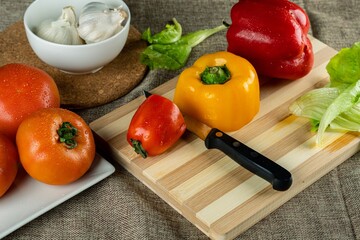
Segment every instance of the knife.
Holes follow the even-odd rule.
[[[240,165],[251,172],[272,184],[273,190],[284,191],[290,188],[292,181],[292,177],[290,172],[265,156],[254,150],[222,131],[216,128],[212,128],[188,115],[183,114],[187,130],[193,133],[203,140],[207,149],[217,149],[221,151],[231,158]],[[144,91],[145,96],[148,97],[152,94],[147,91]]]

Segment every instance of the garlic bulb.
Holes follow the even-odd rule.
[[[40,37],[48,41],[61,44],[72,45],[78,45],[84,43],[82,39],[80,38],[76,28],[76,18],[74,10],[72,6],[67,6],[62,9],[62,13],[58,19],[54,21],[50,19],[48,19],[40,23],[35,33]]]
[[[121,7],[115,8],[109,8],[105,3],[97,2],[90,2],[83,8],[79,18],[79,25],[77,29],[80,36],[87,43],[93,43],[101,41],[111,37],[117,33],[123,28],[122,23],[126,18],[127,14]]]

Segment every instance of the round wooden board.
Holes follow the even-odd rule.
[[[54,78],[60,93],[62,106],[69,108],[86,108],[98,106],[112,101],[126,94],[142,81],[147,70],[146,66],[140,63],[140,54],[146,47],[146,42],[141,40],[141,34],[135,27],[131,26],[129,33],[128,39],[124,48],[117,58],[97,72],[92,74],[78,75],[67,74],[62,72],[57,69],[46,64],[39,59],[32,50],[27,40],[24,27],[22,22],[17,22],[6,29],[0,35],[0,49],[1,55],[0,62],[0,66],[10,63],[23,63],[37,67],[45,71]]]

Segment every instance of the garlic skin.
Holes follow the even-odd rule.
[[[69,45],[77,45],[84,44],[84,41],[80,38],[76,28],[76,16],[73,7],[67,6],[62,9],[62,13],[58,19],[54,21],[50,19],[48,19],[40,23],[35,32],[35,34],[44,39],[48,41],[60,44]]]
[[[123,27],[122,22],[127,18],[127,14],[121,7],[115,8],[109,8],[106,4],[99,2],[90,2],[84,6],[81,13],[79,17],[79,25],[77,29],[80,36],[87,44],[99,42],[111,37],[120,31]]]

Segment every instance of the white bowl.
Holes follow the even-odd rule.
[[[75,74],[83,74],[96,72],[116,58],[123,48],[127,39],[130,26],[130,11],[127,5],[121,0],[36,0],[26,9],[24,16],[24,22],[26,34],[31,47],[37,56],[44,62],[65,72]],[[84,5],[94,1],[106,3],[110,7],[117,7],[121,6],[128,14],[125,24],[123,29],[115,35],[107,39],[97,43],[78,45],[67,45],[59,44],[47,41],[37,36],[34,32],[35,28],[44,20],[49,19],[58,19],[64,6],[73,6],[78,17]]]

